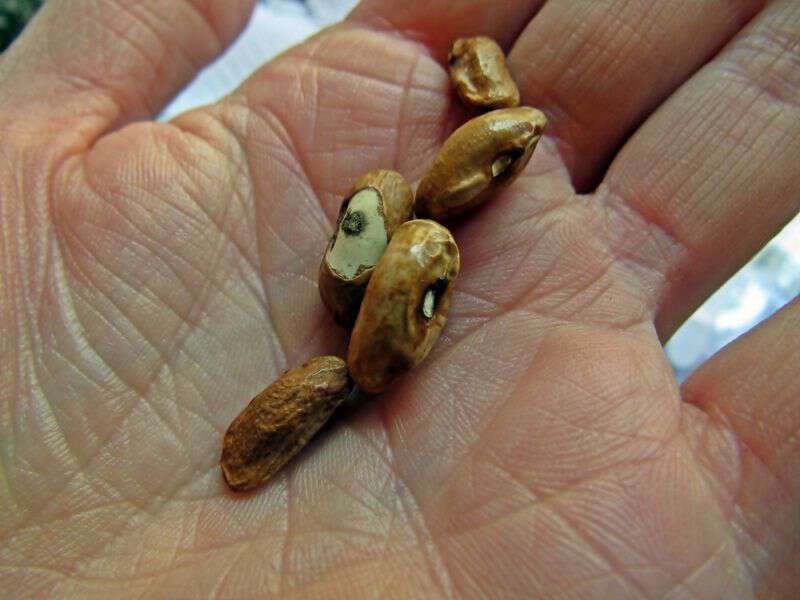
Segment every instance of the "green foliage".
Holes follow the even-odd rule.
[[[41,5],[44,0],[0,0],[0,51],[5,50],[24,27],[27,22]]]

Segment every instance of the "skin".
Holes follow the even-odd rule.
[[[793,0],[690,1],[510,2],[499,12],[495,0],[368,0],[343,24],[280,56],[226,100],[165,125],[147,121],[246,21],[248,1],[53,1],[0,63],[0,588],[24,597],[448,597],[794,597],[800,584],[800,304],[796,302],[708,362],[681,387],[674,379],[661,345],[694,309],[798,211],[800,183],[800,6]],[[445,57],[453,39],[478,33],[495,37],[506,51],[524,102],[547,113],[549,127],[524,175],[496,201],[452,227],[464,259],[445,332],[425,364],[377,399],[342,417],[262,490],[242,497],[227,492],[218,465],[222,435],[245,404],[284,370],[317,355],[344,353],[344,340],[318,299],[315,270],[349,183],[370,168],[393,168],[416,180],[464,114],[449,86]]]

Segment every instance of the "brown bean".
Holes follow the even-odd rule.
[[[458,95],[465,104],[480,110],[491,110],[518,106],[520,102],[520,93],[506,65],[505,56],[501,47],[491,38],[481,36],[456,39],[449,56],[450,76]]]
[[[547,123],[545,115],[537,109],[526,107],[519,107],[493,111],[470,120],[454,132],[445,143],[418,187],[414,208],[418,217],[442,220],[457,216],[487,201],[514,181],[528,163]]]
[[[407,181],[397,171],[379,170],[364,174],[354,185],[349,196],[342,204],[336,230],[327,246],[320,267],[318,279],[320,296],[339,324],[350,328],[355,322],[364,293],[375,266],[382,255],[395,230],[412,216],[413,193]]]
[[[348,364],[353,379],[362,390],[371,393],[383,391],[398,376],[414,367],[424,360],[437,340],[446,322],[454,281],[458,274],[460,266],[459,250],[450,232],[438,223],[426,220],[413,220],[402,225],[395,233],[369,283],[351,338],[348,355]]]
[[[338,405],[346,399],[352,388],[345,361],[337,357],[326,356],[316,358],[295,369],[288,371],[251,401],[238,417],[231,424],[224,437],[221,464],[222,473],[229,487],[236,491],[246,491],[264,484],[306,444],[330,417]]]

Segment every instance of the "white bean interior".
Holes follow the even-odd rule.
[[[335,242],[328,254],[328,266],[347,280],[355,277],[361,267],[368,268],[377,264],[388,244],[388,237],[379,193],[374,188],[367,188],[355,194],[351,199],[345,214],[339,223]]]
[[[432,319],[435,311],[436,295],[433,290],[428,290],[425,294],[423,301],[422,311],[423,315],[426,319]]]
[[[514,158],[509,155],[502,155],[493,162],[492,167],[492,173],[493,177],[496,177],[505,171],[513,162]]]

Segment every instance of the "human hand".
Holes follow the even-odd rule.
[[[797,301],[706,364],[680,388],[661,347],[682,320],[797,212],[800,194],[800,7],[793,0],[568,2],[469,0],[366,0],[347,20],[276,59],[222,102],[162,124],[147,120],[237,33],[251,9],[250,0],[49,1],[27,32],[0,60],[0,270],[2,484],[0,488],[0,587],[17,595],[287,597],[704,597],[791,596],[800,584],[800,305]],[[386,393],[330,428],[265,488],[246,497],[228,493],[217,468],[222,433],[246,402],[282,371],[318,354],[344,352],[345,332],[335,326],[317,298],[316,270],[342,196],[358,174],[383,166],[417,180],[449,132],[466,117],[451,92],[443,60],[453,38],[489,34],[505,45],[525,103],[545,110],[551,123],[526,173],[497,200],[452,227],[462,251],[462,268],[446,332],[427,362]]]

